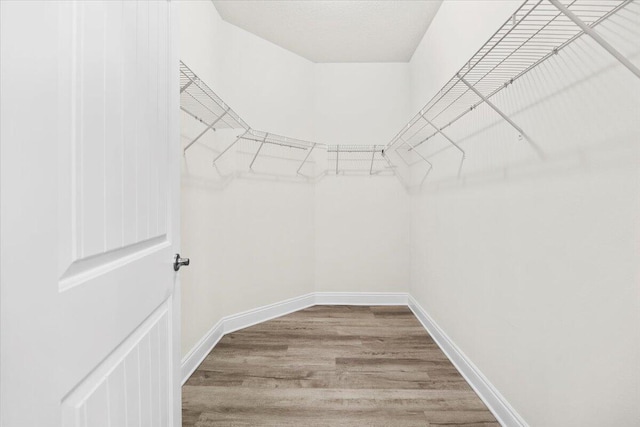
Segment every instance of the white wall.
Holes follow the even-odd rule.
[[[315,257],[316,291],[395,292],[408,290],[409,278],[409,218],[408,199],[404,189],[394,176],[341,176],[329,175],[316,185],[316,228]],[[404,123],[409,115],[408,102],[410,92],[409,63],[361,64],[341,64],[315,64],[314,125],[317,140],[331,143],[363,145],[384,145]]]
[[[548,159],[542,163],[508,125],[487,108],[480,108],[447,130],[467,151],[468,156],[461,182],[446,176],[435,178],[422,194],[412,196],[411,252],[412,270],[411,293],[530,426],[631,426],[640,424],[640,309],[639,276],[640,234],[640,129],[636,123],[640,113],[640,81],[588,38],[583,38],[536,69],[493,99],[546,151]],[[415,75],[439,77],[441,68],[451,69],[441,81],[446,81],[492,33],[489,28],[479,28],[475,47],[470,33],[459,47],[460,59],[450,51],[428,53],[433,62],[419,61]],[[630,5],[630,12],[598,28],[620,49],[640,64],[639,7]],[[453,40],[459,31],[453,7],[463,11],[471,5],[445,1],[422,45],[435,46],[437,40]],[[492,19],[501,22],[512,13],[506,3],[500,17],[493,16],[495,2],[481,2],[473,14],[475,23]],[[435,156],[434,168],[454,172],[457,164]],[[439,87],[431,88],[426,84],[414,86],[426,102]]]
[[[198,75],[253,128],[302,139],[313,139],[313,63],[222,20],[211,1],[181,0],[181,59]]]
[[[411,95],[408,100],[411,114],[414,114],[428,102],[444,85],[500,27],[505,21],[522,4],[522,0],[444,0],[410,62],[410,72]]]
[[[182,347],[184,356],[223,317],[314,291],[314,187],[303,183],[240,179],[221,181],[211,163],[213,152],[211,148],[231,143],[234,133],[227,131],[208,138],[205,144],[194,144],[183,160],[182,189],[182,253],[191,258],[191,266],[181,270],[182,288]],[[183,126],[182,141],[184,146],[197,133],[187,126]],[[191,118],[183,117],[184,124]]]
[[[336,144],[384,145],[394,136],[395,132],[405,124],[410,113],[408,102],[410,92],[409,63],[379,63],[337,64],[325,63],[315,65],[314,98],[314,124],[315,134],[318,141]]]
[[[343,176],[328,176],[316,185],[315,289],[319,291],[336,292],[407,292],[409,284],[409,200],[404,189],[395,177]]]
[[[220,173],[210,165],[215,153],[230,143],[239,131],[217,131],[205,135],[200,142],[191,147],[184,158],[182,172],[182,253],[192,259],[190,267],[182,270],[182,353],[186,355],[221,317],[314,291],[313,273],[314,187],[293,182],[274,183],[265,179],[238,179],[222,178],[220,174],[232,173],[235,160],[244,158],[233,153],[221,161]],[[254,128],[301,138],[312,138],[311,114],[313,85],[312,63],[222,21],[211,1],[182,1],[181,6],[181,59]],[[199,133],[203,127],[186,114],[182,116],[182,142],[183,146]],[[242,149],[248,144],[237,144]]]
[[[435,171],[423,193],[408,198],[395,180],[379,177],[327,177],[314,186],[288,182],[221,180],[210,167],[211,154],[234,135],[223,132],[194,147],[187,156],[183,177],[183,239],[195,263],[183,275],[184,348],[185,352],[222,316],[311,291],[401,291],[408,290],[531,426],[638,425],[640,378],[640,305],[638,259],[640,252],[640,182],[637,121],[640,96],[639,82],[585,37],[493,99],[543,147],[549,159],[541,163],[524,140],[484,105],[448,130],[468,153],[462,181],[454,179],[458,158],[445,154],[434,159]],[[445,1],[409,65],[312,64],[222,22],[209,2],[188,2],[183,5],[183,58],[255,128],[330,143],[385,143],[472,55],[515,10],[517,1]],[[600,30],[637,61],[637,13]],[[185,139],[195,130],[183,128]]]
[[[182,217],[183,253],[194,261],[182,274],[183,354],[187,354],[207,331],[222,317],[316,290],[335,291],[407,291],[409,282],[409,208],[407,196],[395,178],[389,176],[324,178],[318,185],[288,179],[286,174],[271,176],[242,173],[242,177],[223,176],[246,168],[254,147],[249,143],[238,143],[239,150],[221,159],[219,170],[211,168],[211,159],[240,132],[220,131],[209,133],[189,149],[183,163],[182,186]],[[314,64],[221,20],[212,3],[207,1],[183,1],[181,5],[181,59],[254,128],[293,137],[329,143],[384,144],[406,119],[409,93],[408,64]],[[296,169],[295,162],[268,160],[263,149],[256,170],[270,162],[269,172]],[[202,126],[184,114],[182,129],[183,146],[200,132]]]

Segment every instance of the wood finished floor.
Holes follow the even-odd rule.
[[[207,427],[216,426],[412,426],[499,426],[494,417],[437,346],[407,307],[315,306],[224,336],[183,387],[183,426]]]

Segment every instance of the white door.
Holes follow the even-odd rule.
[[[1,197],[0,416],[2,427],[80,426],[85,427],[178,426],[180,421],[178,290],[172,259],[179,246],[179,177],[178,104],[177,5],[168,1],[1,1],[0,6],[0,84]]]

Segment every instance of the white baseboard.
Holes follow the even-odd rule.
[[[493,414],[501,425],[507,427],[527,427],[528,425],[519,415],[515,410],[471,361],[456,345],[427,313],[410,294],[408,297],[408,305],[423,326],[465,379],[470,385]]]
[[[369,293],[347,292],[315,292],[315,304],[318,305],[401,305],[406,306],[408,303],[408,293]]]
[[[182,383],[183,385],[224,335],[277,317],[315,305],[407,305],[407,293],[356,293],[334,292],[316,292],[232,315],[224,317],[212,327],[209,331],[193,348],[183,359],[181,366]]]
[[[186,382],[208,354],[212,350],[222,337],[224,334],[224,319],[219,320],[197,344],[190,350],[188,354],[184,356],[181,362],[181,370],[182,386]]]
[[[417,302],[413,297],[406,293],[382,293],[316,292],[225,317],[215,324],[210,330],[183,359],[181,368],[182,382],[184,384],[222,337],[226,334],[281,316],[315,305],[403,305],[408,306],[441,349],[494,415],[503,427],[527,427],[527,424],[488,380]]]
[[[182,360],[181,368],[182,384],[184,384],[206,357],[224,335],[253,325],[315,305],[315,295],[312,293],[272,304],[225,317],[216,323],[209,331],[192,349]]]
[[[293,298],[233,315],[228,316],[224,318],[224,335],[263,322],[315,305],[314,293],[310,293],[302,296]]]

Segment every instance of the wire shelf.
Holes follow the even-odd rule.
[[[204,130],[193,140],[185,146],[185,151],[198,140],[208,131],[224,128],[231,129],[249,129],[247,123],[230,107],[184,63],[180,60],[180,109],[206,126]]]
[[[328,164],[327,169],[327,173],[336,175],[343,174],[367,174],[371,175],[386,174],[393,174],[393,169],[388,163],[383,154],[383,146],[379,145],[346,145],[329,145],[326,147]]]
[[[493,108],[525,137],[524,132],[513,122],[490,103],[489,99],[529,71],[560,51],[584,33],[578,24],[549,0],[526,0],[502,26],[415,116],[408,123],[386,146],[386,150],[394,150],[401,145],[410,151],[439,135],[461,151],[464,160],[464,151],[446,135],[446,129],[461,118],[484,103]],[[634,0],[573,0],[564,2],[566,8],[592,29]],[[529,141],[540,154],[539,149]]]
[[[449,135],[450,127],[471,111],[493,110],[520,134],[543,159],[544,154],[534,141],[489,99],[512,84],[525,74],[556,54],[584,34],[589,35],[640,78],[640,71],[592,29],[635,0],[526,0],[517,10],[420,111],[385,146],[371,145],[330,145],[297,139],[252,129],[219,97],[181,61],[180,65],[181,109],[204,124],[206,128],[185,147],[185,151],[209,130],[219,128],[244,129],[243,133],[218,153],[213,164],[240,141],[236,148],[251,172],[255,172],[256,160],[263,167],[263,157],[275,162],[285,173],[294,172],[293,176],[318,177],[329,174],[367,173],[371,175],[382,174],[395,174],[407,188],[424,183],[434,167],[429,158],[454,147],[459,154],[458,173],[460,177],[466,156],[465,150]],[[314,155],[326,151],[326,157],[317,163]],[[316,173],[305,174],[312,164]],[[428,150],[420,147],[430,141]]]
[[[256,162],[261,158],[262,167],[268,166],[277,167],[274,172],[287,173],[291,175],[299,175],[304,177],[303,169],[314,163],[310,156],[316,148],[322,147],[325,145],[267,132],[250,129],[237,138],[245,142],[243,152],[252,151],[251,159],[248,165],[249,171],[255,171]],[[246,143],[248,142],[256,148],[253,151]]]
[[[190,116],[204,124],[205,128],[183,148],[185,152],[204,135],[207,131],[221,128],[245,130],[233,142],[219,151],[213,160],[213,165],[217,167],[216,162],[228,153],[237,143],[236,152],[241,160],[247,159],[249,172],[256,172],[255,167],[269,165],[277,169],[279,173],[286,174],[293,164],[293,175],[305,177],[304,171],[316,162],[310,156],[316,148],[326,148],[326,145],[253,129],[183,62],[180,61],[180,96],[181,109]],[[258,156],[262,160],[257,164]]]
[[[294,149],[307,150],[318,143],[292,138],[267,132],[250,129],[245,134],[241,135],[241,139],[254,141],[256,142],[284,147]]]
[[[263,131],[253,129],[245,122],[193,72],[182,61],[180,65],[181,87],[181,109],[204,124],[206,128],[185,147],[185,151],[210,129],[221,128],[244,129],[243,133],[237,136],[234,141],[222,148],[213,159],[213,164],[217,167],[217,162],[234,148],[239,163],[238,168],[253,173],[261,173],[298,176],[305,178],[318,178],[327,174],[354,174],[385,175],[394,174],[394,168],[384,156],[382,145],[331,145],[298,139]],[[313,154],[321,156],[324,151],[326,162],[319,173]]]

